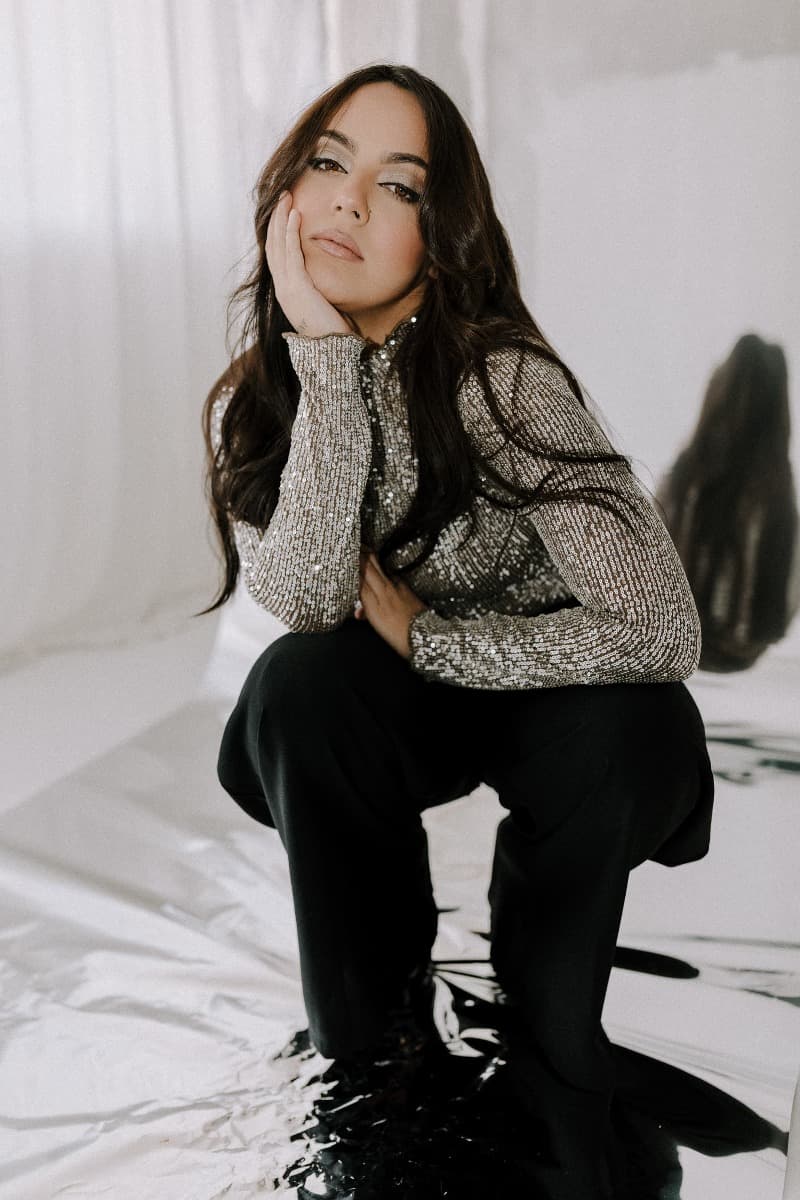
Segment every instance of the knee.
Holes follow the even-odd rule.
[[[289,632],[275,639],[262,653],[253,665],[243,688],[242,699],[260,712],[268,711],[273,717],[286,717],[292,721],[300,711],[305,721],[310,715],[308,700],[313,694],[316,710],[325,710],[336,701],[346,680],[357,671],[367,649],[364,645],[365,637],[356,621],[348,621],[335,630],[318,632]]]
[[[688,771],[694,779],[695,752],[684,721],[680,699],[673,691],[673,684],[648,684],[586,688],[578,718],[571,722],[570,737],[558,743],[558,754],[548,756],[545,763],[555,789],[562,801],[568,794],[576,804],[580,801],[591,801],[595,821],[615,829],[618,822],[640,809],[643,796],[653,805],[661,795],[672,798]],[[603,804],[593,804],[602,794]]]
[[[265,790],[265,775],[277,745],[295,747],[308,727],[308,719],[317,709],[306,702],[319,673],[319,664],[325,653],[327,633],[290,632],[279,637],[269,644],[252,665],[224,729],[217,762],[217,776],[222,786],[244,808],[266,824],[273,824],[271,816],[262,813]],[[259,803],[257,812],[248,807],[250,799]]]
[[[617,769],[625,767],[633,771],[658,769],[680,754],[686,732],[680,700],[674,689],[679,686],[665,683],[599,687],[592,690],[584,726],[584,744],[587,750]]]
[[[259,707],[281,708],[297,697],[302,699],[324,674],[326,661],[331,659],[331,637],[326,633],[289,632],[277,638],[265,649],[252,666],[243,689],[243,695],[252,700],[257,700]]]
[[[644,860],[685,817],[698,800],[699,782],[696,732],[690,697],[681,694],[681,684],[660,683],[648,685],[629,685],[624,694],[610,696],[593,723],[594,739],[602,759],[602,781],[598,784],[605,800],[597,808],[596,820],[618,834],[623,827],[627,831],[628,855],[631,865]]]
[[[273,640],[259,656],[250,672],[259,691],[265,695],[277,688],[282,688],[301,678],[313,653],[314,641],[320,635],[303,632],[288,632]]]

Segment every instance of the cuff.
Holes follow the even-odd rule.
[[[286,341],[292,365],[302,385],[317,380],[324,379],[327,390],[358,386],[358,371],[361,353],[367,342],[356,334],[344,333],[333,333],[318,337],[310,337],[285,331],[282,336]]]
[[[441,649],[441,642],[437,642],[435,634],[447,634],[449,622],[429,607],[414,614],[409,624],[409,666],[417,673],[433,678],[438,678],[436,663],[437,647]]]

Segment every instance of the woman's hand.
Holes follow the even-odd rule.
[[[285,191],[272,212],[268,223],[265,249],[267,262],[273,279],[276,298],[291,325],[300,334],[312,337],[321,337],[330,333],[350,333],[354,331],[339,311],[318,291],[306,269],[299,235],[301,216],[292,206],[292,194]]]
[[[386,576],[381,569],[375,554],[362,547],[360,559],[360,575],[361,579],[360,596],[362,608],[356,610],[355,615],[358,619],[367,619],[376,631],[405,659],[410,658],[409,626],[412,616],[428,607],[403,580],[393,581]]]

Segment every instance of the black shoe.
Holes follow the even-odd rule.
[[[430,967],[415,970],[402,992],[398,1003],[389,1010],[379,1039],[349,1055],[336,1057],[322,1073],[309,1081],[322,1083],[326,1091],[312,1102],[310,1119],[292,1139],[303,1141],[307,1150],[287,1173],[284,1179],[297,1188],[298,1200],[309,1200],[313,1197],[339,1197],[343,1200],[382,1200],[391,1193],[406,1195],[399,1187],[408,1166],[408,1146],[415,1141],[417,1120],[424,1120],[424,1105],[429,1083],[449,1056],[433,1020],[433,982]]]
[[[379,1038],[368,1046],[334,1060],[318,1079],[327,1086],[326,1094],[315,1103],[315,1113],[321,1118],[335,1118],[338,1123],[371,1123],[411,1115],[426,1081],[448,1055],[437,1029],[433,1014],[434,984],[429,965],[413,972],[403,990],[399,1002],[388,1011],[384,1028]]]
[[[418,1021],[416,1012],[408,1003],[390,1009],[386,1027],[375,1042],[348,1055],[335,1058],[321,1071],[315,1068],[319,1054],[312,1042],[308,1028],[297,1031],[280,1050],[272,1055],[272,1061],[288,1060],[294,1064],[293,1080],[302,1079],[302,1090],[324,1084],[324,1094],[308,1102],[302,1133],[314,1128],[314,1119],[345,1126],[366,1120],[371,1122],[392,1116],[403,1116],[413,1111],[418,1092],[426,1083],[425,1092],[433,1094],[439,1069],[446,1066],[450,1057],[435,1028],[432,1016],[426,1028],[423,1010]]]

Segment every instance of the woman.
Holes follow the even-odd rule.
[[[250,301],[239,355],[208,397],[205,413],[212,501],[227,570],[215,608],[231,595],[239,570],[252,597],[289,627],[255,662],[224,732],[219,780],[246,812],[278,832],[288,854],[309,1029],[317,1050],[343,1064],[379,1058],[403,1018],[409,1060],[431,1041],[425,1007],[436,918],[421,811],[489,783],[510,813],[499,825],[490,892],[492,965],[525,1034],[521,1094],[542,1131],[547,1195],[610,1195],[604,1137],[614,1074],[600,1020],[629,871],[648,857],[673,865],[706,853],[712,789],[702,722],[682,680],[694,670],[700,648],[697,615],[678,557],[663,526],[584,406],[577,383],[542,334],[520,298],[514,262],[471,134],[454,105],[436,85],[408,67],[370,66],[348,76],[309,107],[269,161],[257,186],[256,236],[265,253],[239,293]]]
[[[688,577],[700,615],[703,647],[699,667],[709,671],[730,672],[750,668],[767,648],[784,636],[800,602],[800,561],[797,510],[789,450],[790,426],[787,365],[783,350],[750,333],[739,338],[725,362],[715,369],[708,385],[696,429],[661,486],[658,497]]]

